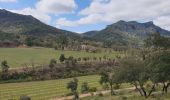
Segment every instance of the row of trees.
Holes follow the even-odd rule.
[[[60,58],[60,61],[63,63],[56,63],[58,62],[54,59],[52,59],[48,65],[35,66],[35,64],[33,64],[30,66],[26,66],[20,69],[13,69],[9,70],[9,66],[10,67],[7,62],[8,61],[2,61],[1,64],[1,68],[2,70],[0,72],[0,80],[7,82],[10,81],[10,82],[17,81],[28,81],[41,80],[54,79],[65,78],[74,77],[78,76],[95,74],[99,73],[104,70],[105,70],[109,71],[113,69],[113,67],[114,61],[108,61],[110,60],[103,62],[95,62],[81,63],[77,63],[77,60],[73,57],[64,58],[66,57],[62,55]]]

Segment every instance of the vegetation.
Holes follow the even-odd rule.
[[[78,80],[79,79],[75,78],[67,84],[67,89],[70,89],[72,93],[73,95],[74,93],[74,100],[78,100],[79,99],[78,90],[77,92],[78,84]]]
[[[31,97],[32,100],[45,100],[55,98],[62,96],[64,96],[70,93],[70,92],[71,91],[66,88],[68,83],[73,80],[71,79],[73,78],[67,78],[67,79],[49,80],[43,81],[31,82],[13,83],[0,84],[0,100],[7,100],[12,99],[19,100],[17,99],[21,97],[19,96],[28,95],[26,96]],[[84,82],[88,82],[89,86],[94,87],[95,87],[100,90],[101,88],[100,83],[99,85],[98,81],[100,77],[97,75],[91,75],[87,76],[77,77],[78,81],[79,84],[83,84]],[[81,92],[81,85],[78,85],[78,92]]]
[[[20,68],[26,66],[31,67],[33,62],[36,65],[45,65],[49,63],[51,59],[56,59],[58,63],[60,63],[59,58],[62,53],[63,55],[64,53],[65,57],[73,56],[73,57],[78,59],[78,58],[82,59],[86,58],[93,59],[95,57],[99,60],[100,57],[102,60],[105,55],[108,58],[114,58],[119,55],[120,55],[120,52],[117,52],[113,51],[109,52],[109,50],[104,50],[104,48],[101,52],[93,53],[82,51],[66,51],[56,50],[48,48],[42,48],[36,47],[34,48],[0,48],[0,61],[6,60],[7,62],[8,60],[8,66],[9,64],[10,68]]]
[[[108,55],[110,56],[103,55],[103,57],[99,56],[94,52],[88,54],[94,54],[92,58],[88,57],[79,57],[82,55],[78,55],[78,58],[75,58],[75,55],[71,56],[65,56],[66,53],[60,53],[57,60],[55,59],[51,59],[48,65],[42,65],[38,67],[32,63],[32,67],[25,67],[22,69],[13,70],[9,70],[9,66],[7,61],[2,61],[1,67],[2,69],[1,74],[1,78],[2,82],[9,82],[12,80],[17,81],[21,80],[32,81],[52,79],[71,78],[71,77],[84,76],[82,81],[81,77],[70,79],[63,83],[66,89],[70,90],[70,92],[64,92],[64,94],[69,95],[74,95],[75,100],[79,99],[79,92],[83,93],[94,92],[98,91],[98,87],[90,85],[89,81],[91,76],[89,77],[83,75],[100,74],[96,82],[102,85],[109,85],[109,89],[111,90],[111,95],[117,95],[110,98],[115,98],[126,100],[131,99],[135,99],[140,93],[141,97],[139,98],[152,98],[155,94],[159,95],[161,90],[161,95],[165,96],[168,95],[168,91],[170,84],[170,76],[169,78],[170,70],[170,54],[169,41],[169,37],[164,37],[158,34],[150,35],[150,38],[146,40],[146,47],[137,49],[131,49],[123,56],[113,57],[112,53],[109,50]],[[125,93],[125,89],[118,90],[123,83],[128,83],[132,84],[136,89],[132,91],[129,87],[129,92]],[[27,94],[17,94],[17,99],[22,95],[28,95],[28,97],[35,97],[31,95]],[[98,99],[98,96],[104,99],[102,91],[96,96]],[[50,91],[50,98],[54,97],[52,96]],[[3,88],[0,92],[4,92]],[[57,61],[62,62],[57,64]],[[39,82],[36,82],[42,87]],[[55,89],[55,94],[58,93]],[[6,97],[1,96],[5,99]],[[85,52],[84,50],[80,52]],[[14,84],[19,84],[18,82]],[[1,85],[6,85],[5,83]],[[55,95],[55,97],[60,95]],[[65,43],[62,45],[66,45]],[[94,95],[93,93],[90,94]],[[102,90],[102,88],[99,89]],[[67,52],[69,51],[64,51]],[[76,51],[71,51],[74,52]],[[29,82],[32,83],[34,82]]]

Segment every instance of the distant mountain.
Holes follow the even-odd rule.
[[[59,36],[63,35],[71,40],[76,40],[74,39],[81,40],[82,38],[82,36],[81,35],[76,33],[63,30],[47,25],[30,15],[23,15],[11,12],[4,9],[0,9],[0,46],[5,42],[5,43],[8,42],[7,44],[12,43],[19,43],[21,44],[27,42],[26,40],[32,41],[33,42],[37,45],[49,45],[58,40],[55,38],[59,38]],[[13,36],[13,38],[11,41],[11,36]],[[14,45],[19,45],[17,44],[16,44]]]
[[[142,44],[144,39],[148,36],[148,34],[160,33],[162,35],[166,36],[170,36],[170,32],[159,27],[153,24],[153,22],[139,23],[135,21],[128,21],[130,22],[122,21],[122,20],[110,25],[109,25],[104,29],[100,31],[93,31],[84,33],[83,35],[86,36],[99,40],[106,41],[110,41],[115,44],[122,45],[129,45],[127,44],[137,45]]]

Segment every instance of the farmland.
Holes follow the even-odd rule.
[[[7,100],[11,99],[18,100],[18,98],[22,95],[27,95],[31,97],[32,99],[33,100],[45,100],[56,97],[65,95],[65,94],[69,93],[69,89],[68,91],[66,87],[67,85],[67,83],[72,79],[71,78],[67,79],[62,79],[56,80],[42,81],[32,82],[18,83],[0,84],[0,100]],[[99,88],[97,89],[101,89],[101,87],[98,81],[99,81],[99,76],[95,75],[89,75],[91,76],[86,76],[78,77],[79,83],[80,84],[83,82],[88,82],[89,84],[89,86]],[[79,85],[79,89],[80,91],[80,87],[81,85]]]
[[[53,58],[58,60],[58,59],[62,52],[63,53],[64,53],[66,57],[72,56],[76,58],[81,57],[101,57],[106,56],[112,58],[119,54],[120,53],[112,51],[111,53],[102,51],[101,53],[91,53],[83,51],[66,51],[56,50],[48,48],[0,48],[0,61],[5,60],[7,60],[10,67],[11,68],[16,68],[24,66],[26,64],[28,65],[32,63],[37,64],[48,64],[51,59],[53,59]]]

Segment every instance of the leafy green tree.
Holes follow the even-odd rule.
[[[34,41],[35,39],[31,37],[28,37],[28,39],[27,37],[25,41],[27,46],[33,46],[34,45]]]
[[[103,43],[103,47],[106,48],[111,48],[112,46],[112,42],[110,41],[104,41]]]
[[[55,59],[51,59],[50,62],[49,67],[52,69],[56,66],[57,62]]]
[[[68,38],[64,35],[60,35],[58,39],[57,39],[59,44],[61,45],[61,49],[64,50],[64,46],[65,48],[67,46],[69,41],[68,42]]]
[[[148,81],[149,77],[149,73],[150,73],[148,68],[145,66],[145,62],[140,56],[134,55],[136,56],[127,56],[121,59],[120,61],[120,65],[115,70],[115,80],[119,81],[120,82],[125,82],[130,83],[134,85],[141,95],[142,96],[146,97],[146,98],[150,96],[154,90],[155,88],[155,83],[152,84],[151,90],[147,91],[146,87],[144,87],[145,83]],[[138,88],[139,87],[141,88]]]
[[[75,97],[74,96],[74,100],[78,100],[79,98],[78,91],[77,93],[78,84],[78,80],[79,79],[75,78],[67,84],[67,89],[70,89],[72,93],[73,93]]]
[[[5,60],[1,62],[2,72],[2,79],[6,80],[8,78],[9,70],[9,66],[6,60]]]
[[[147,60],[148,65],[147,63],[148,66],[146,67],[149,67],[151,69],[150,72],[150,79],[156,83],[162,83],[163,85],[162,91],[163,93],[167,93],[168,89],[168,88],[170,85],[170,50],[157,50],[159,51],[152,52],[148,58],[147,57],[148,62]]]
[[[145,40],[145,44],[147,47],[151,47],[157,49],[163,48],[164,49],[170,48],[170,38],[168,37],[161,36],[160,33],[156,33],[154,34],[150,34],[148,38],[148,39]]]
[[[66,59],[64,54],[61,54],[59,58],[60,62],[64,62],[65,60]]]
[[[100,73],[101,78],[100,76],[100,81],[99,81],[101,85],[105,84],[109,84],[111,89],[111,95],[115,95],[115,92],[113,90],[114,78],[113,74],[105,72],[104,72]]]

